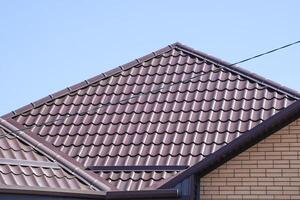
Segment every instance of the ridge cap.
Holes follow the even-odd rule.
[[[238,65],[236,65],[232,66],[232,64],[228,62],[214,56],[207,54],[203,52],[190,47],[184,44],[177,42],[175,44],[174,42],[174,47],[178,49],[186,52],[200,58],[205,59],[212,63],[224,68],[229,71],[237,74],[256,82],[274,90],[278,92],[280,92],[293,98],[296,100],[300,100],[300,93],[297,91],[282,85],[274,81],[270,80],[250,71],[243,68]]]

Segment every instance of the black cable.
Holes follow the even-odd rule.
[[[158,92],[164,89],[167,89],[174,85],[182,83],[184,84],[189,82],[194,79],[202,76],[209,73],[215,73],[220,71],[224,69],[222,67],[221,65],[218,69],[210,71],[205,72],[201,72],[201,73],[191,77],[184,80],[173,83],[171,83],[166,86],[159,87],[155,89],[145,93],[142,92],[138,94],[134,95],[132,95],[128,98],[126,98],[122,100],[114,102],[109,102],[105,104],[101,104],[101,105],[94,108],[88,109],[87,111],[78,113],[68,114],[64,117],[49,121],[39,124],[34,124],[30,126],[20,129],[14,131],[6,132],[6,134],[0,134],[0,138],[4,137],[9,134],[11,133],[15,133],[30,129],[33,127],[40,127],[44,125],[48,125],[54,123],[58,121],[62,121],[70,117],[72,117],[78,115],[83,115],[88,114],[92,111],[96,111],[101,108],[106,106],[119,104],[122,103],[127,102],[132,99],[136,98],[140,96]],[[297,44],[300,43],[300,39],[299,41],[294,42],[268,51],[251,57],[231,64],[224,67],[231,67],[257,58],[286,48]],[[206,61],[202,61],[204,62],[198,63],[200,65],[206,63]]]

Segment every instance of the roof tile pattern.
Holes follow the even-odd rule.
[[[15,186],[21,186],[40,187],[64,189],[73,190],[90,190],[88,186],[80,181],[80,180],[60,167],[52,168],[48,166],[36,166],[34,165],[30,166],[29,164],[23,165],[24,161],[52,162],[45,156],[41,154],[34,149],[30,146],[26,144],[19,139],[9,134],[0,127],[1,136],[0,137],[0,185]],[[5,164],[5,160],[2,159],[7,159],[16,160],[16,163],[9,163]]]
[[[171,48],[169,50],[145,60],[135,66],[117,70],[109,76],[101,78],[90,84],[72,91],[15,116],[14,119],[26,126],[42,125],[34,126],[31,130],[85,166],[101,166],[148,165],[187,165],[191,166],[211,154],[276,113],[294,102],[294,98],[277,91],[266,85],[240,74],[191,54],[183,49]],[[155,182],[175,174],[176,172],[135,173],[130,179],[127,173],[116,173],[112,172],[98,174],[114,184],[120,189],[129,190],[143,189]],[[47,122],[60,119],[71,114],[76,116],[67,119],[41,125]],[[183,81],[200,74],[205,73],[201,76],[184,82]],[[140,95],[127,101],[132,95]],[[161,87],[165,89],[157,90]]]
[[[99,173],[99,175],[107,180],[111,183],[117,188],[121,190],[141,190],[146,188],[150,186],[154,183],[164,179],[168,178],[177,173],[179,173],[175,171],[173,172],[164,171],[166,172],[160,172],[162,171],[157,172],[153,171],[149,172],[137,172],[131,171],[133,172],[103,172]]]

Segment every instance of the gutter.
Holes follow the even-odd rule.
[[[47,196],[68,197],[77,198],[92,199],[96,199],[100,200],[101,199],[105,200],[105,192],[99,191],[94,191],[84,190],[86,191],[80,190],[71,190],[56,188],[31,187],[30,186],[26,187],[18,186],[13,186],[1,185],[0,189],[0,193],[3,194],[24,195],[32,195]]]
[[[265,121],[248,131],[244,133],[239,137],[228,144],[214,153],[210,155],[203,160],[184,171],[180,173],[176,176],[167,180],[163,181],[160,185],[156,185],[151,189],[163,189],[175,187],[179,183],[193,174],[197,174],[200,178],[204,176],[236,156],[269,136],[275,132],[286,126],[296,120],[300,117],[300,99],[283,110],[277,113]]]
[[[171,200],[180,199],[179,195],[178,190],[174,189],[162,190],[157,190],[125,191],[113,191],[109,192],[97,191],[89,191],[71,190],[55,188],[32,187],[28,186],[22,187],[24,186],[14,186],[0,185],[0,194],[25,195],[50,196],[63,197],[82,198],[86,199],[109,200],[128,200],[137,199],[135,200],[144,199],[165,199],[165,200],[169,199]]]
[[[51,158],[67,168],[67,169],[72,171],[74,173],[80,178],[97,189],[103,191],[114,190],[118,190],[114,186],[110,185],[106,180],[100,177],[95,177],[95,174],[93,172],[87,171],[77,162],[68,156],[66,156],[63,152],[59,151],[55,151],[51,144],[46,142],[37,135],[29,130],[19,131],[22,129],[24,129],[24,127],[12,119],[8,119],[4,120],[5,119],[0,118],[0,123],[6,128],[12,131],[12,134],[18,136],[22,139],[27,142],[31,145],[47,155]]]
[[[117,191],[107,192],[106,195],[106,199],[109,200],[128,199],[179,199],[180,197],[177,189],[167,189],[163,190],[150,190],[130,191]]]

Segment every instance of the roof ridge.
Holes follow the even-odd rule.
[[[148,60],[174,49],[177,43],[172,43],[174,44],[169,45],[158,50],[152,52],[146,55],[133,60],[127,63],[114,68],[106,72],[100,74],[88,79],[61,90],[38,100],[28,104],[16,110],[10,112],[1,116],[0,117],[4,119],[10,118],[21,114],[31,109],[58,98],[71,93],[78,90],[91,85],[101,80],[114,75],[122,71],[127,70],[140,64]]]
[[[257,74],[253,73],[250,71],[236,65],[232,66],[232,64],[219,58],[210,55],[190,47],[178,42],[177,42],[173,44],[173,45],[180,50],[185,51],[188,53],[193,54],[193,55],[209,61],[210,62],[220,65],[225,68],[231,72],[233,72],[259,83],[264,85],[276,91],[278,91],[290,96],[296,99],[300,99],[300,93],[297,91],[289,88],[273,81],[265,78]]]
[[[146,55],[133,60],[125,64],[119,66],[108,71],[95,76],[54,93],[38,100],[28,104],[18,109],[3,115],[4,116],[0,116],[5,119],[13,117],[21,114],[29,110],[37,107],[43,104],[73,92],[83,88],[89,86],[94,83],[106,78],[114,75],[122,71],[129,69],[138,65],[145,61],[153,58],[169,51],[176,48],[185,52],[201,58],[217,65],[219,65],[229,71],[235,73],[259,83],[268,87],[274,90],[282,93],[296,99],[300,99],[300,93],[297,91],[289,88],[273,81],[265,78],[257,74],[251,72],[245,69],[238,66],[231,66],[231,63],[227,62],[223,60],[200,51],[185,45],[179,42],[176,42],[172,44],[150,53]]]
[[[23,125],[12,119],[4,119],[0,118],[0,124],[7,129],[11,130],[13,135],[22,139],[22,140],[30,145],[41,153],[55,161],[56,161],[63,167],[74,175],[82,181],[96,188],[101,191],[104,190],[104,191],[113,190],[118,190],[107,181],[99,176],[97,176],[92,172],[86,171],[84,167],[79,163],[76,160],[55,148],[53,148],[51,144],[42,139],[36,134],[27,129],[26,131],[21,129],[25,127]]]

